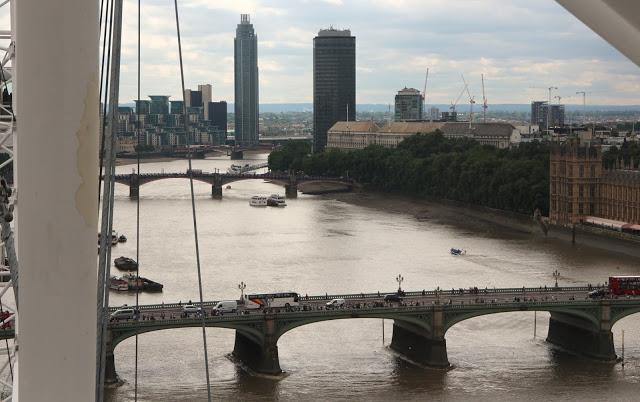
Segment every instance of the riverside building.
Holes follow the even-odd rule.
[[[370,145],[378,145],[394,149],[403,140],[411,135],[432,133],[437,130],[441,131],[445,137],[453,139],[462,138],[471,138],[483,145],[490,145],[500,148],[507,148],[513,143],[519,142],[519,132],[513,125],[506,123],[475,123],[453,122],[430,122],[422,121],[390,122],[383,125],[379,125],[371,121],[341,121],[334,124],[328,132],[327,148],[341,149],[346,150],[363,149]]]
[[[355,94],[356,72],[356,38],[352,36],[350,30],[338,30],[331,28],[320,31],[313,41],[313,95],[314,99],[313,110],[313,144],[315,153],[323,151],[327,145],[327,132],[337,121],[354,121],[356,113]]]
[[[562,225],[584,224],[622,231],[640,232],[640,172],[638,168],[638,161],[629,160],[625,161],[619,160],[612,169],[603,169],[601,146],[580,145],[579,141],[570,141],[561,145],[556,145],[552,148],[550,156],[550,205],[549,218],[552,223]]]
[[[258,67],[257,60],[258,56],[257,45],[258,40],[248,14],[241,14],[241,22],[237,26],[234,42],[234,71],[235,93],[235,141],[237,145],[246,146],[258,145],[259,121],[259,98]]]

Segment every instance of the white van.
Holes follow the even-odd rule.
[[[113,320],[124,320],[133,319],[135,316],[135,312],[133,308],[120,308],[122,309],[118,309],[111,314],[110,317]]]
[[[336,298],[326,303],[326,307],[329,308],[336,308],[343,307],[345,304],[345,299],[341,298]]]
[[[224,300],[219,302],[214,306],[212,311],[214,314],[221,313],[235,312],[238,308],[238,304],[236,300]]]

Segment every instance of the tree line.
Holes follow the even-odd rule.
[[[538,142],[524,143],[509,149],[498,149],[492,146],[482,145],[471,139],[446,139],[440,131],[426,134],[418,134],[408,137],[394,149],[374,146],[352,151],[328,150],[322,153],[310,154],[310,144],[290,142],[269,156],[269,169],[279,171],[291,170],[301,171],[311,175],[348,176],[372,190],[397,193],[420,197],[436,197],[531,215],[537,207],[545,216],[549,209],[549,145]]]

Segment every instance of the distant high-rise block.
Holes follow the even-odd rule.
[[[313,71],[314,119],[313,123],[314,151],[319,152],[325,149],[327,142],[327,132],[337,121],[354,121],[356,113],[356,93],[355,89],[356,79],[356,38],[352,36],[350,30],[338,30],[332,28],[319,31],[318,36],[314,38],[313,63]]]
[[[198,85],[198,90],[201,94],[201,99],[202,105],[204,108],[204,118],[205,120],[209,120],[208,108],[208,104],[211,102],[212,98],[212,85],[210,84],[202,84]]]
[[[423,101],[422,96],[419,90],[412,88],[406,88],[406,87],[396,93],[395,100],[395,112],[394,121],[411,121],[422,120],[423,116]]]
[[[227,104],[224,100],[219,102],[209,102],[207,108],[209,117],[211,121],[211,125],[221,131],[225,131],[224,132],[226,136],[227,130]]]
[[[235,91],[235,140],[238,145],[250,146],[258,144],[259,120],[259,107],[258,103],[259,95],[257,53],[257,36],[247,14],[241,14],[241,22],[237,26],[234,42],[234,69]]]
[[[546,106],[547,102],[545,101],[533,101],[531,104],[531,125],[537,125],[541,127],[546,127],[546,124],[543,124],[546,118],[546,113],[542,109]]]

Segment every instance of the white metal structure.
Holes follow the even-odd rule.
[[[19,213],[16,218],[20,279],[18,337],[20,342],[19,375],[14,375],[13,400],[36,401],[89,401],[95,399],[96,343],[96,240],[98,217],[98,61],[98,1],[74,0],[56,1],[20,0],[13,2],[15,40],[19,48],[16,52],[14,102],[19,134],[16,138],[20,155],[16,159],[15,168],[17,180]]]
[[[637,65],[640,66],[640,47],[638,43],[640,39],[640,2],[636,0],[556,0],[556,1]]]

